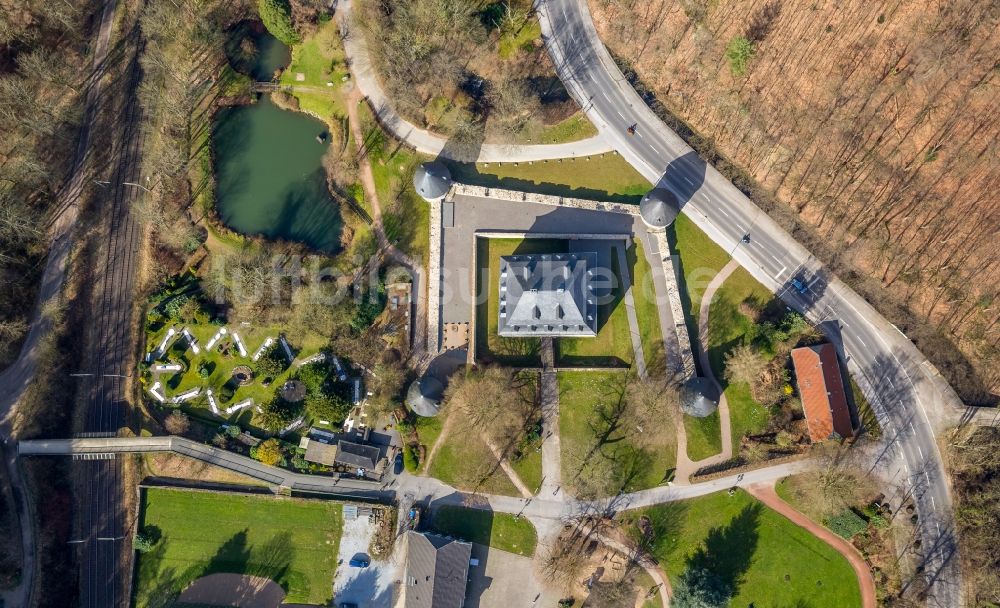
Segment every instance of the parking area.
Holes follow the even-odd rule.
[[[401,571],[396,560],[399,552],[395,552],[389,561],[379,561],[371,558],[368,554],[369,545],[374,529],[365,516],[349,520],[345,518],[338,555],[338,564],[334,581],[334,594],[336,606],[341,606],[344,602],[356,604],[360,608],[392,608],[396,594],[395,581],[400,579]],[[363,567],[350,566],[350,561],[357,557],[367,557],[370,561],[370,565]]]
[[[544,588],[536,573],[530,558],[517,555],[478,544],[473,544],[472,556],[473,560],[478,560],[478,565],[470,567],[466,597],[465,608],[495,608],[555,606],[560,599],[558,593]]]

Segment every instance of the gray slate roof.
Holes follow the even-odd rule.
[[[464,604],[472,544],[432,534],[425,534],[409,531],[406,536],[407,540],[407,552],[405,568],[404,586],[405,608],[461,608]]]
[[[505,256],[500,258],[500,285],[498,334],[507,337],[536,336],[565,336],[596,337],[596,306],[590,280],[592,270],[596,264],[596,252],[579,253],[541,254]]]
[[[379,447],[358,444],[341,440],[337,444],[336,463],[348,466],[363,468],[367,470],[374,470],[379,457]]]
[[[640,213],[643,220],[648,226],[655,228],[664,228],[674,221],[680,210],[680,204],[675,194],[666,188],[654,188],[645,195],[640,203]]]
[[[449,169],[442,163],[437,161],[430,161],[419,165],[414,172],[413,181],[414,188],[421,197],[428,201],[440,199],[449,191],[452,182]]]
[[[680,392],[680,406],[683,413],[693,416],[702,418],[710,415],[717,409],[719,400],[718,392],[711,381],[703,377],[693,377],[685,383]]]
[[[437,415],[440,410],[444,389],[442,384],[437,378],[425,373],[421,378],[413,381],[407,390],[406,402],[410,409],[419,416],[430,417]]]

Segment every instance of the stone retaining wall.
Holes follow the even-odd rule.
[[[435,354],[440,351],[440,328],[441,266],[442,253],[441,248],[443,238],[442,231],[441,206],[443,202],[439,201],[428,202],[430,206],[429,229],[429,260],[427,294],[427,335],[426,348],[428,353]],[[451,200],[451,193],[449,193],[445,200]]]
[[[679,279],[674,266],[672,258],[669,254],[669,247],[664,230],[653,233],[656,240],[666,284],[667,284],[668,299],[674,324],[674,329],[677,339],[680,357],[680,368],[674,371],[681,375],[684,382],[694,376],[696,372],[695,363],[693,352],[679,291]],[[667,251],[667,255],[662,254]]]

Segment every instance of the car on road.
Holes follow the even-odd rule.
[[[349,564],[351,567],[364,568],[368,567],[370,564],[370,559],[366,556],[356,556],[349,561]]]
[[[808,286],[805,281],[798,277],[793,277],[790,282],[791,286],[799,293],[805,295],[808,290]]]

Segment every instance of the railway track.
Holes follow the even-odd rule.
[[[98,277],[93,293],[94,309],[91,316],[94,322],[90,345],[94,365],[91,376],[83,378],[88,381],[84,433],[115,434],[126,422],[128,377],[132,374],[130,332],[137,253],[140,241],[140,228],[132,218],[130,208],[143,193],[140,176],[143,114],[136,95],[141,76],[138,58],[143,45],[140,40],[126,73],[128,79],[127,94],[112,171],[100,209],[110,223],[102,265],[94,274]],[[80,606],[87,608],[115,608],[128,606],[128,553],[124,550],[132,533],[125,524],[123,501],[124,488],[121,461],[116,459],[78,461],[73,463],[73,474],[79,491],[76,522],[80,547]]]

